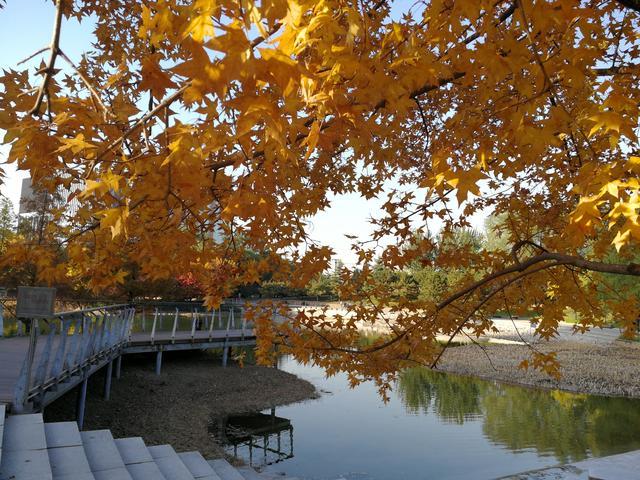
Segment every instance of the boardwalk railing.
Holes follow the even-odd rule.
[[[114,305],[61,313],[46,321],[43,328],[38,321],[31,321],[30,344],[15,389],[15,406],[25,405],[30,401],[37,403],[42,402],[46,394],[75,376],[83,377],[113,359],[128,341],[131,327],[135,312],[135,307],[128,305]]]
[[[170,332],[171,343],[176,343],[176,333],[188,332],[192,341],[197,338],[210,340],[215,336],[220,339],[219,332],[224,331],[228,333],[232,331],[236,334],[239,329],[243,338],[253,327],[248,323],[244,312],[244,308],[236,305],[223,304],[217,310],[207,311],[202,305],[176,304],[174,305],[146,305],[140,308],[140,314],[136,317],[132,331],[136,333],[139,339],[141,333],[148,334],[148,340],[152,345],[156,341],[160,332]]]

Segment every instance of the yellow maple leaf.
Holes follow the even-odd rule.
[[[56,150],[58,152],[62,152],[70,149],[72,153],[77,154],[85,150],[92,150],[97,148],[96,146],[90,143],[85,141],[84,134],[80,133],[73,138],[61,138],[59,142],[63,145]]]

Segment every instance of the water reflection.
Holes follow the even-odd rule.
[[[514,452],[535,449],[539,455],[553,455],[562,463],[577,461],[592,456],[601,456],[640,448],[640,412],[637,401],[623,398],[611,398],[577,394],[559,391],[544,391],[484,381],[473,378],[440,373],[420,368],[408,369],[400,375],[397,390],[408,413],[427,415],[434,412],[442,421],[463,425],[466,421],[482,419],[482,432],[489,440]]]
[[[268,413],[252,413],[241,415],[213,418],[209,429],[216,437],[219,443],[226,447],[228,453],[237,458],[241,458],[252,466],[263,466],[275,464],[293,457],[293,427],[289,419],[276,416],[275,407]]]

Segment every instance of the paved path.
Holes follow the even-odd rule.
[[[566,465],[525,472],[500,478],[499,480],[640,480],[640,449],[627,453],[591,459]]]
[[[574,325],[572,324],[561,322],[558,328],[558,336],[555,340],[571,341],[598,344],[609,344],[617,340],[622,332],[617,328],[595,328],[583,334],[578,333],[574,333]],[[534,329],[528,320],[511,320],[494,318],[492,321],[500,333],[486,335],[490,338],[495,338],[508,340],[521,341],[520,335],[526,342],[534,342],[540,340],[535,335]]]
[[[534,343],[541,340],[535,334],[535,329],[528,320],[514,319],[493,318],[492,322],[499,332],[492,332],[485,335],[481,340],[498,343],[520,343],[524,342]],[[618,339],[621,333],[618,328],[595,328],[583,334],[574,333],[574,325],[569,323],[561,322],[558,328],[558,335],[555,340],[570,341],[604,345],[612,343]],[[375,324],[365,323],[357,324],[364,333],[388,333],[390,328],[382,321]],[[330,318],[338,314],[348,318],[346,310],[333,308],[327,310],[327,316]],[[453,340],[457,343],[471,343],[470,339],[464,334],[459,334]],[[443,335],[438,337],[438,341],[448,341],[449,336]],[[318,308],[301,306],[294,309],[314,310]],[[394,318],[392,314],[388,314],[390,319]]]

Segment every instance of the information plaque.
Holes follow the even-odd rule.
[[[18,288],[16,311],[17,318],[48,318],[53,316],[54,312],[54,307],[56,288],[40,287],[26,287],[22,286]]]

